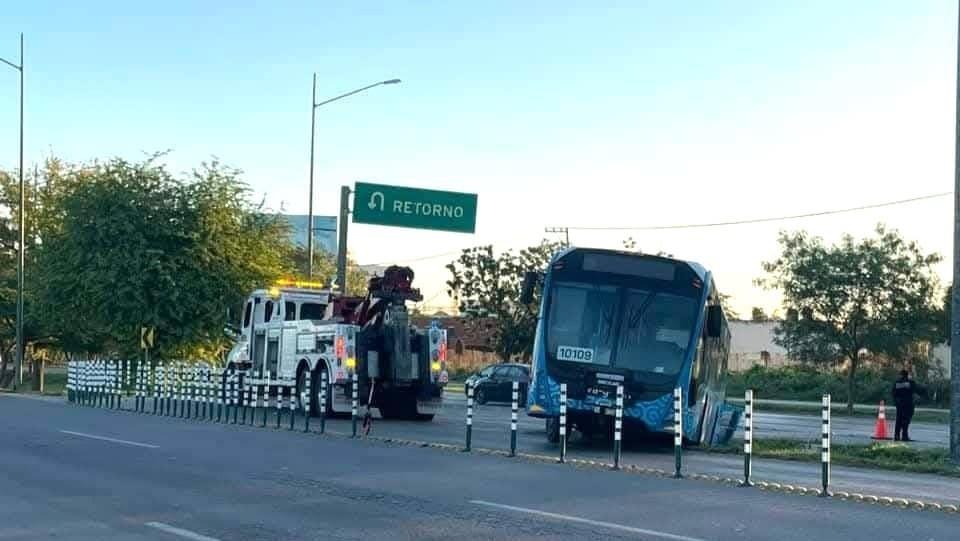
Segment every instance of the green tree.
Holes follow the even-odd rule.
[[[761,307],[753,307],[751,313],[751,319],[754,321],[767,321],[769,318],[765,312]]]
[[[952,340],[951,326],[953,285],[951,284],[945,290],[939,317],[939,341],[950,344]]]
[[[496,330],[490,344],[491,348],[505,359],[517,356],[528,360],[532,353],[540,292],[536,291],[534,303],[529,306],[519,302],[523,277],[526,271],[544,271],[553,254],[561,248],[562,244],[545,240],[538,245],[524,249],[517,253],[508,250],[496,255],[491,245],[465,249],[458,259],[447,265],[452,277],[447,283],[449,295],[458,303],[461,313],[470,318],[495,318]]]
[[[828,363],[844,359],[847,367],[847,409],[852,412],[854,386],[862,349],[892,359],[902,359],[912,344],[935,338],[937,333],[938,285],[933,266],[940,261],[939,255],[923,253],[917,243],[905,241],[897,232],[878,224],[875,237],[858,241],[846,234],[838,244],[830,246],[804,232],[782,233],[779,238],[781,254],[777,260],[762,264],[769,277],[759,280],[761,285],[782,290],[787,317],[778,327],[775,340],[786,349],[791,357],[805,362]]]
[[[216,162],[205,164],[186,179],[176,179],[152,159],[138,164],[114,159],[105,163],[59,170],[57,188],[49,193],[49,209],[35,268],[36,310],[42,332],[66,351],[131,355],[137,352],[139,326],[157,327],[159,355],[210,354],[227,344],[223,331],[229,309],[239,307],[248,292],[292,270],[291,246],[286,223],[250,202],[248,189],[239,178],[239,172]]]

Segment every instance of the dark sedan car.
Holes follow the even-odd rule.
[[[488,366],[467,378],[464,392],[466,393],[469,386],[474,386],[474,399],[477,404],[483,404],[487,402],[510,402],[512,398],[512,382],[519,381],[519,401],[522,406],[525,402],[530,379],[530,365],[515,363],[501,363]]]

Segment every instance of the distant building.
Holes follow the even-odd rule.
[[[731,347],[728,367],[730,371],[735,372],[745,371],[754,366],[775,367],[783,366],[789,363],[786,350],[774,342],[774,330],[779,323],[775,320],[761,321],[747,321],[733,320],[729,322],[731,334]]]
[[[333,216],[314,216],[314,249],[317,251],[323,250],[331,254],[337,254],[337,217]],[[282,216],[287,220],[291,227],[291,240],[297,245],[306,248],[307,244],[308,215],[291,215],[287,214]]]

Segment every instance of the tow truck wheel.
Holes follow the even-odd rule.
[[[295,388],[297,409],[303,412],[304,406],[303,398],[306,388],[306,379],[309,373],[307,364],[301,363],[298,367],[296,377]],[[313,404],[311,404],[311,416],[313,412]]]

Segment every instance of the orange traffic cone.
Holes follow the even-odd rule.
[[[885,404],[881,399],[878,412],[878,417],[876,421],[874,434],[871,439],[880,440],[888,440],[890,439],[887,428],[885,412]]]

